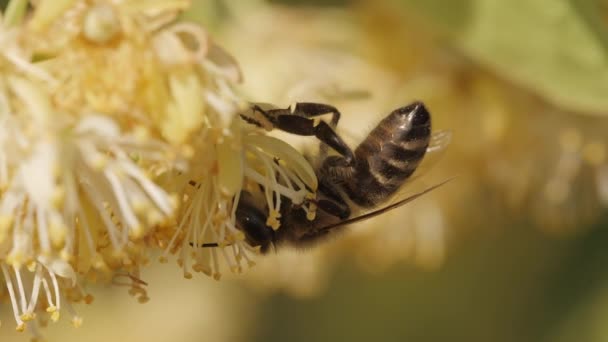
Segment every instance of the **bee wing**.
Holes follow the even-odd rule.
[[[352,224],[373,218],[389,211],[400,207],[415,200],[416,199],[440,187],[454,179],[450,178],[439,183],[435,185],[429,187],[419,192],[413,194],[394,203],[388,205],[380,209],[352,218],[323,227],[319,230],[328,230]]]
[[[443,156],[446,150],[452,139],[452,132],[449,130],[440,130],[432,133],[429,144],[427,148],[426,153],[421,166],[427,168],[434,166]]]
[[[421,163],[417,168],[414,174],[408,179],[406,183],[411,185],[415,181],[425,177],[428,172],[438,163],[445,154],[445,152],[452,139],[452,132],[448,130],[440,130],[432,133],[429,144],[427,148],[426,153]]]

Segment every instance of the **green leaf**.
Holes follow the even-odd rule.
[[[598,0],[462,0],[454,1],[450,6],[454,8],[456,3],[464,7],[447,11],[433,11],[429,3],[439,3],[439,0],[401,0],[409,9],[423,14],[436,27],[445,32],[462,51],[480,63],[493,69],[503,77],[533,90],[552,103],[568,110],[604,115],[608,115],[608,22],[606,18],[608,11]]]

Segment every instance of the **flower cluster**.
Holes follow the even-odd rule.
[[[251,130],[235,115],[248,106],[231,89],[242,78],[236,62],[209,38],[207,32],[197,24],[176,21],[178,14],[189,6],[189,1],[121,0],[94,1],[80,0],[12,0],[0,18],[0,261],[1,275],[0,298],[11,304],[18,330],[30,327],[35,334],[36,322],[57,321],[63,308],[72,315],[73,324],[79,325],[82,319],[74,313],[70,303],[94,300],[86,290],[87,283],[103,281],[124,285],[124,279],[141,302],[146,301],[145,283],[138,278],[141,266],[148,264],[152,248],[163,250],[162,260],[175,253],[188,278],[190,260],[194,260],[193,270],[220,277],[220,264],[226,262],[234,272],[240,271],[242,262],[253,264],[252,257],[257,251],[245,243],[243,234],[235,228],[235,212],[241,189],[264,186],[269,207],[269,224],[276,227],[281,196],[300,204],[316,190],[316,176],[304,159],[287,144]],[[215,243],[218,248],[191,248],[203,243]]]

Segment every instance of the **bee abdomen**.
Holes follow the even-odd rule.
[[[397,191],[414,172],[424,156],[429,143],[431,132],[431,124],[430,115],[422,103],[418,102],[395,110],[379,123],[376,127],[358,147],[355,152],[357,162],[356,175],[348,187],[348,194],[355,203],[364,206],[371,206],[376,205],[386,200]]]

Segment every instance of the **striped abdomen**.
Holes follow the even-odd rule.
[[[431,122],[430,115],[422,103],[416,102],[410,105],[396,109],[380,122],[357,148],[355,152],[356,162],[355,173],[345,189],[349,197],[358,205],[368,207],[376,205],[390,198],[414,172],[424,156],[431,136]]]

